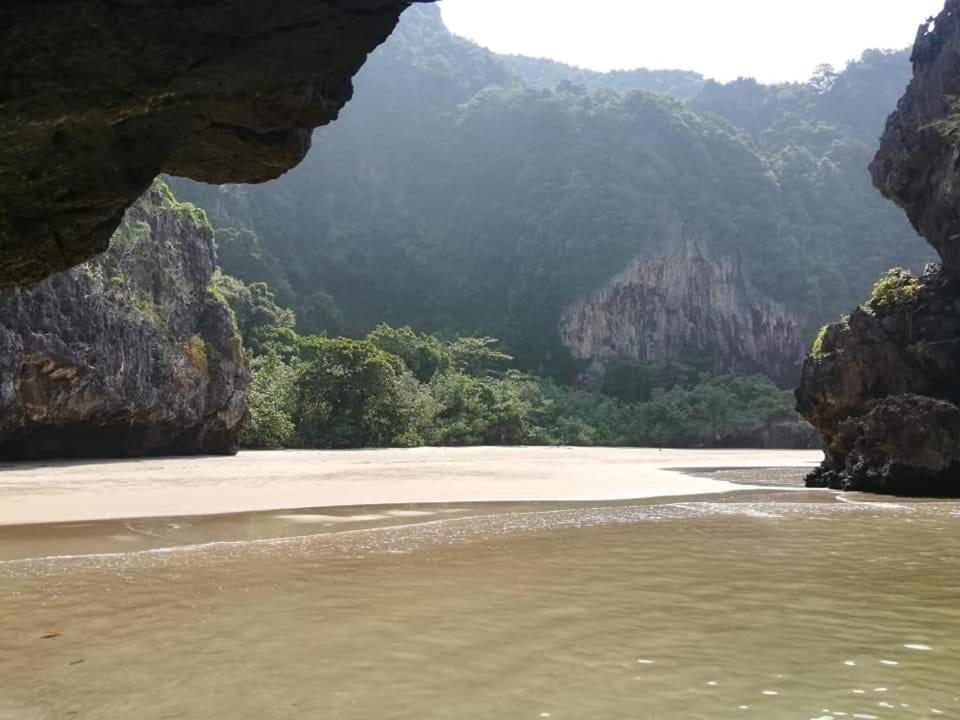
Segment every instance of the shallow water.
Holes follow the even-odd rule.
[[[21,531],[16,547],[21,555],[48,553],[60,541],[75,549],[78,534],[93,537],[98,555],[0,562],[0,719],[333,718],[861,718],[960,717],[960,503],[890,501],[771,489],[708,497],[630,503],[412,506],[288,512],[191,521],[140,521],[126,535],[118,523]]]

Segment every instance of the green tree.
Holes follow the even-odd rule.
[[[458,338],[449,345],[449,351],[457,368],[466,373],[477,376],[505,369],[509,366],[513,358],[497,349],[500,342],[495,338],[484,337],[482,338]]]
[[[416,332],[408,326],[400,328],[394,328],[385,323],[381,323],[367,335],[367,340],[383,350],[402,359],[407,367],[420,382],[427,382],[438,372],[449,370],[453,360],[453,352],[434,336]]]
[[[410,420],[401,403],[400,381],[404,373],[403,363],[400,359],[381,350],[369,342],[344,339],[311,338],[304,341],[302,347],[303,363],[297,375],[295,394],[295,417],[301,440],[306,446],[328,448],[373,447],[391,446],[396,438],[405,436],[409,428]]]
[[[831,64],[819,64],[808,82],[817,92],[824,93],[832,89],[837,80],[839,75]]]
[[[227,303],[233,313],[246,348],[256,354],[265,353],[269,344],[289,335],[297,323],[293,311],[278,304],[274,292],[266,283],[258,282],[248,285],[238,279],[218,271],[211,280],[211,292]]]
[[[241,431],[240,442],[245,448],[276,449],[292,446],[296,441],[297,429],[293,416],[295,411],[295,389],[298,373],[296,366],[287,363],[275,353],[254,358],[250,366],[252,380],[246,391],[248,414]]]
[[[658,370],[649,362],[613,361],[607,368],[603,378],[601,392],[611,397],[630,403],[648,401],[651,397],[653,389],[657,386]]]

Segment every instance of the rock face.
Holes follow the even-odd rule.
[[[714,357],[714,372],[763,373],[784,387],[794,387],[805,348],[800,322],[778,305],[753,295],[735,264],[729,260],[709,260],[702,257],[678,256],[637,260],[604,287],[565,310],[560,330],[564,342],[576,359],[591,361],[591,374],[602,374],[605,365],[614,360],[647,361],[659,367],[694,357]]]
[[[960,185],[957,181],[957,163],[960,156],[960,0],[948,0],[942,13],[931,23],[925,23],[920,27],[911,59],[914,69],[914,77],[887,124],[880,148],[870,168],[874,183],[883,195],[903,208],[914,227],[938,251],[947,272],[960,278]]]
[[[939,253],[943,266],[929,266],[918,280],[903,271],[892,271],[876,285],[872,299],[844,321],[823,330],[806,362],[797,395],[799,411],[821,432],[826,452],[826,462],[808,480],[809,485],[896,493],[960,496],[960,243],[960,185],[957,181],[960,139],[960,0],[950,0],[935,21],[922,24],[912,56],[914,77],[889,121],[871,170],[875,187],[905,210],[912,224]]]
[[[97,0],[6,0],[0,4],[0,286],[24,286],[78,264],[105,250],[125,211],[161,171],[214,183],[266,181],[296,165],[309,149],[311,130],[333,120],[352,93],[351,79],[370,52],[390,34],[403,10],[414,0],[235,0],[124,2]]]
[[[906,494],[960,494],[960,411],[955,404],[960,401],[960,284],[937,266],[929,266],[919,281],[903,273],[892,273],[871,300],[845,320],[826,329],[805,364],[801,383],[797,391],[798,409],[821,432],[826,452],[825,464],[808,480],[810,485]]]
[[[243,391],[248,378],[239,337],[229,309],[207,291],[215,266],[212,232],[201,210],[177,203],[164,184],[156,182],[142,199],[128,211],[109,252],[94,261],[50,279],[29,290],[0,290],[0,456],[11,458],[210,453],[235,452],[238,428],[245,414]]]

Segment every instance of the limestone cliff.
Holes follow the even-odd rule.
[[[602,288],[566,309],[559,328],[564,342],[576,359],[591,361],[591,372],[599,374],[611,360],[648,361],[659,367],[696,357],[713,359],[713,372],[763,373],[785,388],[795,385],[804,348],[801,322],[781,307],[751,292],[735,263],[729,259],[711,260],[698,256],[676,256],[635,260],[628,268]]]
[[[960,397],[960,285],[938,266],[930,266],[919,280],[901,272],[892,272],[879,285],[870,301],[842,322],[826,328],[804,366],[802,381],[797,391],[798,409],[817,427],[825,443],[826,459],[823,467],[810,478],[810,485],[902,493],[959,494],[960,486],[960,410],[955,406]]]
[[[26,285],[78,264],[105,250],[126,209],[161,171],[210,182],[256,182],[274,178],[300,162],[310,147],[311,130],[332,121],[352,94],[351,80],[370,52],[390,34],[403,10],[414,0],[237,0],[122,2],[95,0],[6,0],[0,4],[0,286]]]
[[[946,271],[960,278],[960,182],[956,182],[960,153],[960,0],[948,0],[939,17],[920,26],[911,59],[914,70],[913,78],[894,112],[888,120],[879,150],[870,168],[874,183],[883,195],[903,208],[914,227],[939,253]]]
[[[240,343],[229,309],[207,290],[216,265],[211,230],[201,210],[177,202],[162,183],[157,183],[127,212],[108,252],[96,260],[49,279],[29,290],[0,290],[0,456],[16,458],[235,452],[238,427],[246,411],[242,393],[248,379]]]
[[[798,408],[817,428],[825,442],[826,462],[809,478],[810,485],[897,493],[960,495],[960,219],[960,183],[956,182],[960,147],[960,0],[949,0],[940,16],[920,27],[912,57],[914,77],[888,123],[871,171],[876,188],[904,209],[913,225],[939,253],[943,266],[929,266],[919,280],[900,270],[892,271],[877,284],[871,299],[844,321],[823,330],[805,364],[797,394]]]

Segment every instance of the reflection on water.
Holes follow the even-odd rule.
[[[727,468],[714,470],[694,469],[686,470],[687,474],[739,484],[763,487],[771,487],[782,488],[787,487],[800,489],[805,487],[805,478],[811,469],[804,467],[785,467],[783,468],[765,468],[761,470],[754,468]]]
[[[827,493],[766,491],[715,498],[601,506],[459,506],[278,513],[258,519],[259,527],[287,527],[285,539],[227,542],[209,527],[185,538],[214,540],[190,547],[124,552],[123,543],[166,531],[147,522],[115,534],[109,555],[0,562],[0,719],[78,718],[159,720],[163,718],[555,718],[960,718],[960,504],[842,501]]]

